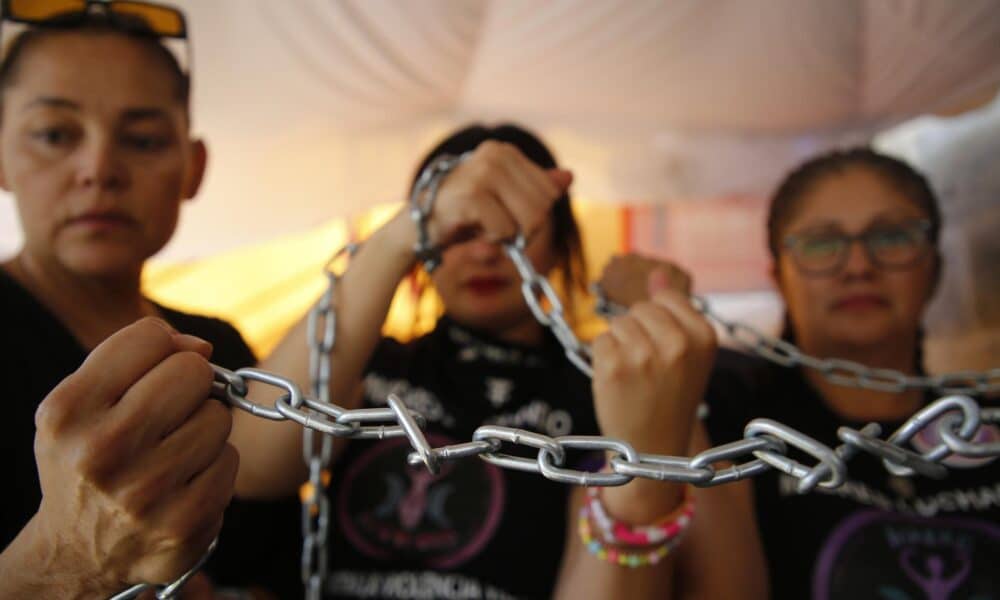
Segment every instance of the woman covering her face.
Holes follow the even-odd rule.
[[[638,452],[682,455],[704,446],[704,433],[691,430],[715,346],[712,329],[668,279],[651,282],[652,298],[616,320],[593,344],[593,382],[568,360],[558,340],[536,320],[523,297],[521,277],[503,247],[520,231],[528,240],[523,253],[540,275],[562,274],[567,292],[579,286],[583,273],[580,243],[567,194],[572,174],[558,167],[543,143],[522,128],[504,125],[496,127],[472,126],[453,133],[428,154],[417,171],[446,157],[465,156],[441,181],[427,220],[427,234],[442,256],[429,278],[445,309],[430,333],[405,343],[382,337],[381,328],[397,285],[417,264],[418,231],[407,208],[364,241],[336,286],[337,337],[330,364],[330,398],[346,409],[383,408],[392,392],[427,419],[425,434],[432,447],[469,442],[480,425],[497,425],[521,429],[519,436],[604,435],[630,443]],[[670,598],[675,587],[675,549],[686,531],[693,511],[690,496],[680,484],[643,480],[589,492],[548,481],[534,471],[536,451],[522,470],[502,469],[479,459],[443,460],[438,472],[408,465],[409,442],[398,439],[335,442],[326,495],[331,515],[327,545],[329,566],[322,589],[324,597],[603,598]],[[236,413],[232,438],[242,457],[236,493],[264,498],[295,488],[306,475],[301,456],[301,427]],[[723,594],[740,590],[754,596],[761,587],[752,552],[736,543],[718,556],[750,555],[735,571],[723,559],[710,566],[703,589]],[[307,347],[306,329],[300,327],[264,366],[308,386],[308,362],[290,349]],[[567,453],[563,467],[579,467],[584,453]],[[267,406],[269,399],[251,389],[249,399]],[[725,506],[700,508],[711,518]]]

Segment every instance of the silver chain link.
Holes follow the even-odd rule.
[[[329,502],[326,492],[330,476],[328,471],[332,452],[332,437],[325,434],[317,444],[311,427],[303,427],[303,457],[308,468],[309,480],[301,494],[301,515],[303,538],[301,562],[301,574],[307,600],[320,600],[328,566],[327,542],[330,519]],[[335,263],[346,255],[353,255],[358,247],[353,244],[349,244],[336,253],[323,268],[327,281],[327,287],[323,295],[308,313],[307,332],[310,356],[309,361],[310,379],[313,396],[324,404],[330,404],[329,385],[331,366],[331,354],[336,341],[336,321],[335,298],[339,277],[334,271]]]
[[[172,600],[192,576],[203,566],[218,544],[218,537],[210,545],[205,553],[193,567],[171,583],[166,585],[157,585],[146,583],[137,584],[113,596],[108,600],[132,600],[138,598],[147,592],[152,591],[156,600]]]

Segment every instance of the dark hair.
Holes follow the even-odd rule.
[[[768,246],[773,259],[777,262],[781,247],[783,231],[810,190],[826,177],[854,169],[866,169],[882,178],[925,212],[930,225],[929,238],[935,250],[936,262],[940,271],[941,259],[937,247],[942,221],[937,197],[927,179],[909,164],[896,158],[876,152],[867,146],[829,152],[810,159],[789,173],[781,183],[772,197],[767,218]],[[796,337],[787,311],[783,317],[782,339],[794,342]],[[924,335],[922,328],[918,327],[916,361],[917,372],[922,372],[923,366],[922,343]]]
[[[0,100],[4,91],[15,82],[24,55],[47,38],[64,33],[83,33],[95,35],[121,35],[135,41],[166,66],[175,85],[175,98],[183,105],[185,112],[189,114],[190,96],[190,76],[182,69],[178,60],[140,20],[124,28],[118,24],[111,24],[106,17],[100,14],[90,14],[71,25],[64,25],[57,22],[51,25],[30,28],[20,33],[10,41],[5,50],[3,60],[0,64]]]
[[[531,161],[543,168],[548,169],[557,167],[557,163],[552,153],[538,137],[522,127],[508,123],[492,126],[476,123],[461,128],[448,136],[429,151],[420,163],[411,182],[411,190],[422,171],[436,158],[444,154],[458,155],[473,150],[485,141],[492,140],[504,142],[514,145]],[[556,266],[560,274],[562,287],[567,298],[569,316],[573,314],[573,297],[575,292],[587,292],[587,268],[580,231],[572,212],[569,195],[564,193],[552,206],[553,248],[556,258]]]

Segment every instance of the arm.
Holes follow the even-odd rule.
[[[602,432],[609,437],[625,440],[641,453],[684,455],[689,451],[696,408],[703,395],[715,347],[714,330],[691,306],[683,293],[668,289],[669,281],[664,272],[655,272],[648,280],[653,300],[635,303],[626,316],[614,318],[607,332],[594,341],[594,402]],[[592,597],[669,598],[676,575],[675,553],[671,553],[658,563],[636,568],[623,567],[597,558],[584,547],[575,527],[571,527],[558,588],[560,598]],[[603,489],[602,499],[606,512],[615,519],[634,524],[649,524],[679,508],[683,497],[683,486],[679,484],[636,479],[624,486]],[[569,517],[576,521],[583,491],[577,490],[573,495]]]
[[[398,284],[414,264],[413,246],[417,235],[407,213],[404,209],[370,237],[352,259],[336,290],[337,336],[331,355],[330,399],[349,410],[361,404],[361,382],[363,370],[381,337],[381,328]],[[240,452],[242,466],[237,479],[237,496],[262,498],[286,496],[294,492],[308,475],[302,456],[302,427],[293,421],[278,422],[262,419],[240,410],[234,410],[231,442]],[[306,393],[310,391],[309,356],[306,317],[296,324],[271,355],[260,364],[260,368],[290,378]],[[254,402],[271,406],[277,392],[252,385],[248,399]],[[338,439],[334,441],[334,456],[339,453],[346,441]]]
[[[567,171],[544,172],[508,143],[484,142],[442,182],[428,228],[430,237],[442,248],[479,235],[495,240],[510,238],[518,229],[530,233],[543,223],[552,204],[572,180]],[[416,231],[406,207],[362,245],[341,280],[334,301],[337,308],[337,340],[331,355],[330,397],[345,409],[360,406],[363,372],[381,336],[381,329],[398,283],[413,266]],[[232,442],[241,453],[242,466],[237,481],[237,495],[253,497],[272,497],[290,494],[307,476],[302,457],[302,429],[297,423],[268,421],[235,410]],[[303,390],[309,390],[308,355],[306,323],[304,318],[260,367],[293,379]],[[251,388],[250,400],[271,406],[276,392],[261,394]],[[345,440],[334,440],[334,458],[343,447]]]
[[[685,541],[678,549],[676,578],[681,597],[694,599],[737,598],[748,600],[769,598],[766,564],[758,533],[753,504],[753,490],[751,481],[740,481],[711,488],[696,488],[694,492],[697,514]],[[708,436],[700,424],[695,429],[690,456],[709,448]]]
[[[227,409],[209,398],[213,375],[206,359],[212,349],[206,342],[172,332],[166,324],[154,319],[145,319],[116,333],[95,349],[81,367],[48,395],[36,413],[35,453],[43,497],[37,513],[0,556],[0,599],[107,597],[139,582],[162,583],[174,580],[200,558],[221,527],[223,511],[231,496],[238,458],[226,441],[232,423]]]

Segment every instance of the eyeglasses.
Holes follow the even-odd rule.
[[[177,8],[153,3],[122,0],[2,0],[2,11],[4,20],[36,26],[72,27],[85,21],[91,13],[103,14],[112,25],[128,30],[152,34],[156,36],[183,39],[187,37],[186,21],[182,12]]]
[[[128,32],[185,41],[184,62],[184,69],[190,73],[191,55],[186,20],[182,11],[175,7],[148,2],[125,0],[0,0],[0,8],[3,20],[35,27],[70,28],[82,25],[95,15],[101,15],[112,26]]]
[[[837,231],[828,231],[785,236],[783,245],[800,271],[809,275],[831,275],[840,271],[846,264],[852,242],[860,242],[871,262],[882,269],[893,270],[905,269],[916,263],[924,254],[929,246],[930,222],[926,220],[914,220],[896,224],[877,224],[856,235],[850,235]]]

